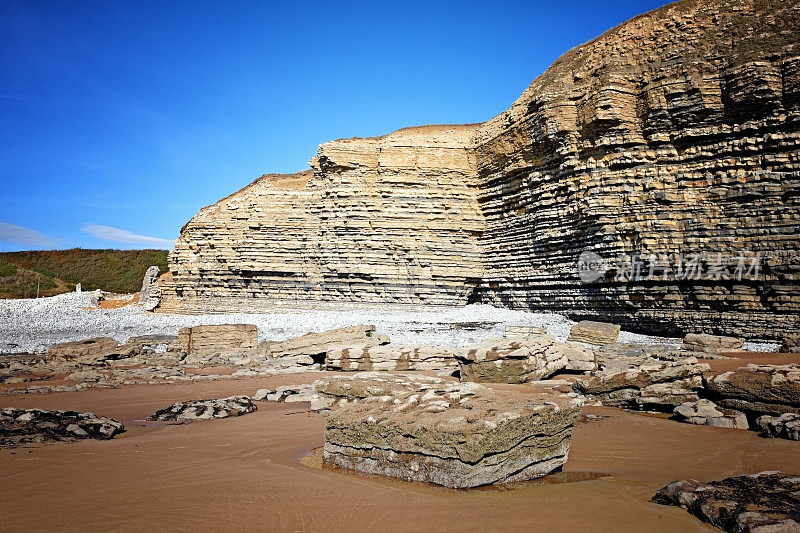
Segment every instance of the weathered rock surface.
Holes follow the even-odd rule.
[[[573,386],[575,391],[600,401],[604,405],[618,407],[670,409],[682,404],[699,400],[697,391],[702,388],[702,372],[711,370],[708,364],[698,362],[696,358],[687,358],[676,361],[668,361],[650,358],[643,360],[633,359],[623,368],[616,366],[594,373],[588,379],[576,381]]]
[[[318,333],[310,333],[280,342],[272,342],[262,343],[261,348],[270,353],[272,357],[279,358],[294,356],[305,356],[311,358],[313,363],[325,363],[327,353],[331,350],[346,346],[375,346],[389,343],[388,337],[376,334],[375,325],[360,325],[336,329]]]
[[[78,341],[68,342],[50,346],[47,351],[47,358],[53,360],[74,361],[80,358],[94,358],[116,350],[119,344],[115,339],[107,337],[96,337]]]
[[[710,377],[705,380],[705,387],[709,390],[713,400],[720,406],[743,411],[756,415],[780,415],[784,413],[800,413],[800,365],[759,365],[749,364],[744,367]]]
[[[481,125],[412,127],[373,139],[345,139],[321,144],[310,171],[290,176],[269,175],[198,213],[183,229],[169,260],[171,279],[163,284],[161,310],[192,312],[259,309],[285,305],[457,305],[478,301],[509,307],[552,311],[658,333],[704,331],[756,339],[779,339],[800,327],[800,245],[797,239],[800,204],[800,46],[796,31],[800,18],[795,2],[679,1],[633,19],[564,54],[529,86],[509,110]],[[583,279],[578,265],[582,252],[591,252],[610,265],[593,278]]]
[[[756,474],[736,476],[719,481],[704,483],[694,480],[676,481],[658,491],[653,497],[654,502],[665,505],[680,506],[701,520],[731,533],[756,532],[800,532],[800,476],[775,472],[763,472]]]
[[[33,409],[2,408],[0,412],[0,447],[9,447],[27,443],[37,443],[51,441],[72,441],[78,439],[110,439],[125,430],[123,424],[109,418],[98,416],[92,413],[83,413],[72,411],[57,411]]]
[[[143,306],[144,309],[150,311],[156,308],[160,302],[161,293],[160,288],[156,283],[158,279],[160,271],[159,267],[154,265],[149,267],[146,272],[144,277],[139,300],[139,304]]]
[[[676,407],[673,412],[674,416],[679,420],[691,424],[740,429],[749,429],[749,424],[746,415],[739,411],[721,408],[709,400],[703,399],[697,401],[684,403]]]
[[[792,333],[794,334],[789,334],[784,337],[781,344],[781,352],[786,353],[796,353],[800,352],[800,333]]]
[[[796,441],[800,440],[800,414],[792,413],[785,413],[777,417],[762,415],[756,420],[756,424],[762,431],[762,436],[777,438],[783,438]]]
[[[744,339],[740,338],[702,334],[687,334],[684,339],[681,349],[691,351],[714,354],[719,354],[725,352],[731,352],[742,351],[744,342]]]
[[[257,327],[252,324],[226,324],[224,325],[205,325],[183,328],[179,329],[178,340],[181,350],[189,354],[206,355],[218,352],[223,353],[235,353],[258,348],[258,334]]]
[[[510,337],[520,336],[535,335],[540,335],[547,334],[546,330],[538,327],[528,326],[506,326],[505,329],[505,336]]]
[[[556,347],[555,337],[548,334],[514,337],[492,338],[466,348],[457,357],[459,364],[461,382],[521,383],[543,379],[566,367],[567,363],[566,355]]]
[[[358,371],[381,370],[389,371],[457,369],[456,355],[460,350],[442,346],[420,345],[362,345],[345,345],[333,348],[327,351],[325,361],[325,367],[329,370]]]
[[[224,418],[243,415],[256,411],[257,407],[248,396],[232,396],[227,398],[206,400],[199,400],[188,402],[178,402],[147,417],[148,420],[159,420],[163,421],[180,420],[202,420],[216,418]]]
[[[580,321],[571,328],[570,334],[568,339],[569,341],[586,343],[596,345],[602,345],[616,343],[621,328],[619,325],[592,321]]]
[[[548,474],[566,462],[574,423],[579,415],[581,402],[565,396],[545,395],[526,395],[489,389],[474,383],[433,387],[424,393],[415,392],[368,398],[333,411],[327,419],[323,457],[325,463],[369,473],[460,488],[531,479]]]

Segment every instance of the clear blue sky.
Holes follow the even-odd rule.
[[[224,197],[266,172],[293,172],[306,168],[319,143],[341,137],[380,135],[409,125],[482,122],[506,109],[541,72],[565,51],[640,13],[668,3],[652,0],[489,2],[352,2],[162,1],[154,2],[0,1],[0,251],[29,249],[169,247],[183,225],[202,207]]]

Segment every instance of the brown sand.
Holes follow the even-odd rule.
[[[305,412],[305,405],[262,403],[256,413],[237,418],[178,425],[134,422],[174,401],[253,393],[260,387],[313,381],[318,373],[267,378],[172,385],[147,385],[44,395],[5,396],[0,402],[12,406],[88,410],[125,422],[129,430],[115,439],[0,450],[0,474],[4,497],[0,499],[0,528],[7,530],[54,529],[62,530],[107,529],[311,531],[445,530],[694,531],[711,529],[682,510],[649,503],[650,496],[665,483],[681,478],[716,479],[735,474],[772,469],[800,473],[800,444],[791,441],[761,439],[753,432],[685,425],[677,422],[608,408],[587,407],[583,413],[604,416],[600,419],[583,419],[576,428],[566,472],[545,483],[518,484],[508,489],[489,488],[461,491],[303,465],[307,453],[323,444],[324,416]],[[592,480],[592,472],[612,475]]]

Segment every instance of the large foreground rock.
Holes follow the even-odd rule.
[[[743,350],[744,339],[740,338],[702,334],[687,334],[684,339],[681,349],[712,354],[719,354],[725,352],[734,352]]]
[[[615,324],[591,321],[582,321],[572,326],[568,340],[575,342],[581,342],[596,345],[602,345],[614,343],[617,341],[620,330],[620,326]]]
[[[777,417],[763,415],[756,420],[756,424],[762,431],[762,436],[773,438],[783,438],[791,440],[800,441],[800,414],[790,413],[785,413]]]
[[[574,424],[580,412],[580,401],[565,396],[545,395],[526,395],[489,389],[474,383],[433,387],[424,392],[409,392],[392,395],[368,397],[335,410],[327,418],[323,462],[348,469],[459,488],[532,479],[548,474],[566,462]]]
[[[705,385],[712,395],[715,402],[724,407],[740,410],[756,415],[779,415],[785,413],[800,413],[800,365],[761,365],[749,364],[744,367],[707,378]]]
[[[0,412],[0,447],[15,446],[25,443],[55,441],[72,441],[78,439],[99,439],[104,440],[113,438],[117,434],[125,431],[124,425],[112,419],[98,416],[92,413],[84,413],[72,411],[58,411],[35,409],[2,408]]]
[[[361,344],[352,346],[337,346],[327,351],[325,359],[325,367],[329,370],[358,371],[383,370],[388,371],[416,370],[421,371],[426,370],[457,369],[456,355],[460,350],[443,346],[421,345],[369,345]]]
[[[658,491],[653,497],[654,502],[665,505],[680,506],[698,518],[719,528],[732,533],[752,532],[771,533],[787,533],[800,531],[800,476],[774,472],[764,472],[756,474],[736,476],[719,481],[704,483],[694,480],[676,481]]]
[[[573,360],[576,369],[594,369],[594,354],[579,345],[556,342],[554,336],[547,334],[535,334],[524,336],[497,338],[492,338],[466,348],[456,356],[459,363],[461,382],[522,383],[540,380],[568,367]]]
[[[749,429],[749,424],[746,415],[739,411],[721,408],[712,402],[706,399],[702,399],[695,402],[690,402],[684,403],[675,408],[673,412],[674,416],[679,420],[691,424],[740,429]]]
[[[248,396],[233,396],[228,398],[205,400],[198,400],[190,402],[178,402],[147,417],[148,420],[159,420],[163,421],[180,420],[202,420],[216,418],[225,418],[233,416],[238,416],[256,411],[257,407]]]
[[[181,328],[178,335],[178,340],[181,350],[191,355],[209,355],[215,353],[238,353],[258,348],[258,335],[257,326],[252,324],[225,324],[223,325],[204,325]]]
[[[698,362],[697,358],[688,358],[676,361],[666,361],[647,357],[644,361],[634,357],[629,368],[614,367],[594,374],[588,379],[575,382],[573,386],[575,391],[598,400],[604,405],[616,407],[672,409],[680,404],[700,400],[697,391],[702,388],[702,373],[711,369],[708,364]]]

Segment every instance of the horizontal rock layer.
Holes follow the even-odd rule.
[[[565,54],[537,79],[507,111],[484,124],[411,128],[378,138],[338,140],[321,145],[311,171],[291,176],[267,176],[199,213],[183,229],[170,258],[170,272],[161,286],[161,311],[232,311],[306,305],[459,305],[476,300],[516,308],[553,311],[652,332],[705,331],[758,339],[778,339],[800,326],[800,227],[800,10],[795,2],[713,1],[685,0],[642,15]],[[583,252],[593,252],[605,267],[586,278],[577,265]]]

